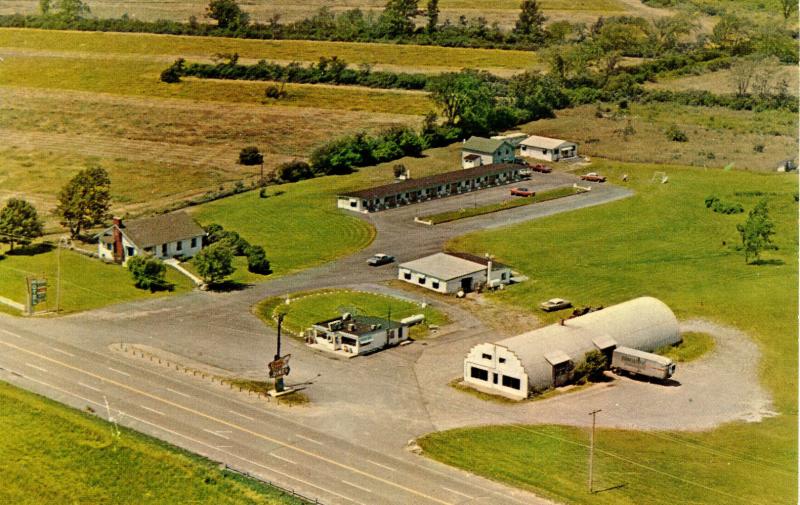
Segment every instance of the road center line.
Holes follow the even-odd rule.
[[[296,465],[297,463],[289,459],[276,455],[277,454],[270,453],[270,456],[288,463],[291,464]]]
[[[51,347],[51,350],[71,357],[75,357],[75,355],[66,351],[53,347]]]
[[[391,471],[395,471],[395,468],[390,467],[374,461],[367,459],[366,460],[366,461],[374,465]]]
[[[319,445],[324,445],[324,443],[310,438],[299,434],[294,435],[297,437],[308,441]]]
[[[236,415],[249,420],[252,421],[255,419],[244,414],[231,410],[229,410],[229,412]]]
[[[108,383],[118,387],[161,402],[195,415],[238,430],[242,432],[301,453],[329,464],[377,481],[390,486],[443,505],[454,505],[450,503],[393,481],[379,477],[367,472],[325,456],[289,444],[280,440],[246,428],[195,409],[181,405],[148,392],[97,374],[13,344],[0,340],[1,344],[23,353],[28,354]]]
[[[77,382],[78,385],[91,390],[102,393],[102,390],[101,390],[97,388],[86,384],[81,382]]]
[[[153,427],[157,429],[185,439],[197,444],[217,451],[252,465],[301,483],[313,487],[331,495],[336,496],[359,505],[365,505],[358,501],[305,480],[281,471],[242,457],[236,454],[221,449],[228,446],[214,446],[154,423],[128,414],[127,417],[136,421]],[[99,407],[104,407],[104,404],[94,401],[48,383],[30,377],[24,376],[12,371],[12,373],[31,381],[45,386],[52,389],[80,399],[90,404],[93,404]]]
[[[47,370],[43,368],[29,363],[25,363],[26,366],[33,368],[42,372],[43,372],[47,373],[48,371]]]
[[[171,388],[166,388],[166,390],[178,395],[183,396],[187,398],[191,398],[191,395],[189,395],[185,393],[177,391]]]
[[[212,430],[207,429],[203,429],[203,431],[207,432],[216,436],[224,439],[229,440],[229,437],[226,436]]]
[[[449,488],[442,486],[442,489],[449,492],[462,496],[468,499],[474,499],[475,497],[466,494]]]
[[[143,405],[140,407],[151,412],[155,413],[159,415],[165,416],[166,415],[162,412],[155,409],[150,408],[146,406]]]
[[[352,483],[344,480],[340,481],[344,484],[348,485],[361,490],[365,492],[371,493],[373,492],[369,489]]]
[[[130,375],[129,373],[122,371],[119,370],[111,367],[106,367],[110,370],[119,374],[130,377]]]

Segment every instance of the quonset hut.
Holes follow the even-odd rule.
[[[494,343],[483,343],[472,347],[464,361],[464,382],[478,390],[518,400],[524,399],[532,392],[563,385],[570,380],[574,366],[583,360],[586,353],[593,350],[598,350],[610,356],[617,345],[650,352],[664,346],[676,344],[681,340],[677,318],[666,304],[652,297],[641,297],[597,311],[529,332]]]

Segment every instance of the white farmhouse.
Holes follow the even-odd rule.
[[[515,159],[515,148],[510,142],[504,139],[491,139],[473,136],[463,143],[461,156],[462,160],[462,168],[467,169],[485,165],[507,163],[513,163]]]
[[[677,319],[668,306],[653,297],[641,297],[610,307],[529,332],[494,343],[484,343],[474,346],[465,357],[463,375],[465,384],[481,391],[499,395],[518,400],[524,399],[532,392],[563,385],[569,382],[575,365],[583,360],[587,352],[597,350],[604,353],[609,357],[616,347],[626,347],[649,352],[681,341]]]
[[[486,285],[493,287],[510,283],[512,274],[510,267],[494,262],[490,259],[464,253],[439,253],[399,265],[398,278],[403,281],[441,293],[450,294],[460,291],[470,292],[479,287]]]
[[[563,140],[532,135],[519,144],[520,152],[520,156],[550,161],[557,161],[572,158],[577,156],[577,144]]]
[[[161,259],[166,259],[178,256],[192,257],[202,249],[205,232],[186,212],[177,212],[122,222],[121,218],[115,217],[112,226],[98,234],[98,254],[100,258],[125,264],[130,257],[143,254],[148,254]]]
[[[351,356],[367,354],[401,343],[409,338],[409,327],[405,325],[385,318],[346,314],[339,317],[315,323],[307,334],[306,341],[310,346],[327,351]]]

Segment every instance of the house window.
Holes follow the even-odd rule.
[[[357,207],[358,204],[357,201],[351,200],[350,202],[350,206],[354,208]]]
[[[178,240],[176,244],[176,249],[177,251],[181,251],[182,250],[182,246],[183,242],[182,240]]]
[[[191,241],[191,248],[195,248],[197,245],[197,238],[192,238]]]
[[[521,388],[521,384],[520,379],[503,375],[502,380],[502,386],[518,390]]]
[[[502,363],[506,363],[506,358],[500,357],[498,361],[500,362],[498,363],[504,364]]]
[[[161,249],[161,254],[164,256],[166,256],[168,252],[167,251],[167,244],[162,244]]]
[[[485,381],[488,381],[488,371],[486,370],[475,367],[471,367],[470,374],[471,378],[477,379]]]
[[[498,384],[498,375],[497,373],[493,373],[493,382],[494,384]]]
[[[111,243],[107,243],[106,246],[106,247],[110,252],[113,248],[113,244]]]
[[[418,283],[421,285],[425,285],[426,281],[426,279],[425,277],[422,277],[418,278]]]
[[[484,353],[482,354],[482,358],[488,360],[492,360],[492,355]]]
[[[135,249],[132,247],[127,247],[127,255],[130,256],[134,256],[135,254]]]
[[[439,285],[439,281],[432,281],[431,285],[433,289],[438,289],[440,284]]]
[[[405,272],[404,275],[404,279],[409,280],[411,280],[412,276],[410,272]]]

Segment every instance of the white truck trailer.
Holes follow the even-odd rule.
[[[627,372],[648,377],[662,380],[667,379],[673,375],[675,371],[675,365],[671,359],[659,355],[638,350],[626,347],[618,347],[613,351],[611,369],[614,373]]]

